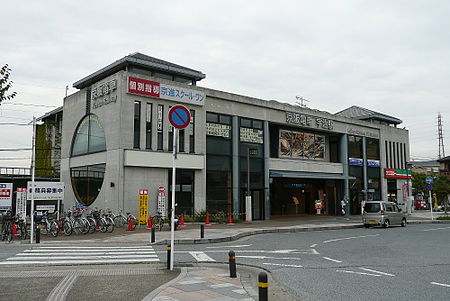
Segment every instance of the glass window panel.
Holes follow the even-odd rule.
[[[76,168],[72,168],[71,171],[72,186],[77,200],[87,206],[91,205],[97,197],[101,189],[104,180],[104,176],[106,165],[104,164],[98,164],[100,165],[78,167]]]
[[[242,118],[241,119],[241,127],[245,127],[250,128],[252,127],[252,121],[250,119]]]
[[[220,115],[219,118],[219,123],[224,124],[231,125],[231,116],[225,115]]]
[[[263,125],[262,121],[257,120],[253,120],[253,128],[260,129],[264,128],[263,127]]]
[[[219,119],[218,120],[219,116],[220,115],[213,113],[207,112],[206,115],[206,120],[207,122],[211,122],[218,123]]]

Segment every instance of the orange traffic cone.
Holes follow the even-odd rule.
[[[206,213],[205,224],[205,226],[211,226],[209,215],[210,214]]]
[[[232,214],[230,213],[228,213],[228,220],[227,225],[233,225],[234,224],[232,218]]]
[[[179,227],[185,227],[184,215],[183,212],[180,216]]]
[[[128,226],[127,231],[132,231],[134,230],[133,225],[133,221],[131,217],[129,217],[128,222]]]
[[[148,218],[147,228],[145,229],[150,230],[153,228],[152,218],[150,215]]]

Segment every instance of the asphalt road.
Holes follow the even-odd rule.
[[[450,300],[450,226],[446,224],[437,225],[426,224],[422,225],[409,225],[405,228],[398,227],[342,230],[258,235],[237,241],[220,244],[196,245],[175,245],[175,262],[227,262],[229,249],[236,251],[236,261],[240,263],[264,268],[270,271],[280,287],[299,300]],[[163,246],[154,246],[160,260],[165,261],[165,251]]]

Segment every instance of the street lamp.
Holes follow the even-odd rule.
[[[251,222],[252,220],[252,199],[250,189],[250,155],[257,155],[257,149],[248,147],[250,148],[247,148],[247,191],[245,201],[246,199],[246,222]]]

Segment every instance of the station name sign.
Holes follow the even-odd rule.
[[[169,85],[163,83],[132,77],[128,77],[127,92],[131,94],[134,94],[143,96],[159,98],[188,104],[204,106],[206,96],[205,93],[192,89],[181,87]]]
[[[112,95],[111,93],[115,92],[117,89],[117,81],[116,79],[112,79],[93,88],[92,87],[91,93],[92,109],[95,109],[103,106],[113,102],[115,103],[117,100],[117,95]]]
[[[325,118],[319,117],[303,114],[292,112],[286,112],[286,122],[290,124],[300,125],[301,126],[305,126],[313,128],[329,130],[333,130],[333,120]]]

